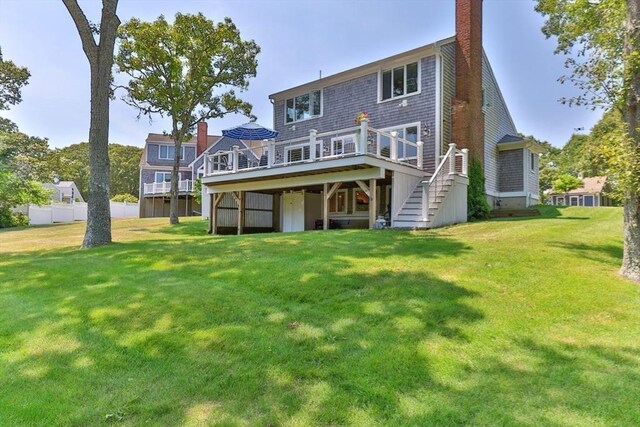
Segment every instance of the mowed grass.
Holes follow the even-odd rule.
[[[622,250],[620,208],[545,208],[543,217],[497,220],[422,232],[350,230],[239,236],[207,236],[205,223],[192,217],[171,228],[167,219],[117,220],[113,222],[115,244],[91,250],[79,250],[85,224],[58,225],[0,232],[0,425],[237,425],[292,426],[315,425],[638,425],[640,421],[640,287],[617,276]]]

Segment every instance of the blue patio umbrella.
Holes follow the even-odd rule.
[[[232,138],[246,140],[260,140],[274,138],[278,136],[279,132],[270,129],[262,126],[254,122],[250,122],[231,128],[222,131],[222,135]]]

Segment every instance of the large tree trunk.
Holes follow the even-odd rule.
[[[88,248],[110,243],[112,239],[111,234],[111,225],[109,195],[109,166],[108,149],[109,127],[109,91],[111,71],[111,65],[101,57],[96,64],[91,65],[91,110],[89,140],[89,168],[90,172],[87,217],[87,226],[83,242],[83,247]]]
[[[631,154],[636,156],[636,161],[640,161],[640,131],[638,127],[638,106],[640,99],[640,65],[635,57],[640,49],[640,0],[627,0],[627,10],[625,26],[625,42],[624,46],[625,62],[626,107],[624,114],[631,143],[630,149],[635,151]],[[640,189],[632,186],[625,192],[623,233],[624,239],[623,261],[620,274],[632,280],[640,282]]]
[[[640,282],[640,197],[637,193],[633,195],[628,195],[624,204],[624,241],[623,262],[620,270],[620,274],[634,281]]]
[[[82,247],[88,248],[110,243],[112,239],[111,234],[111,224],[109,198],[109,168],[108,149],[109,127],[109,100],[114,46],[118,28],[120,21],[116,14],[117,0],[103,0],[103,5],[101,17],[99,43],[96,43],[90,23],[78,5],[76,0],[63,0],[76,26],[82,42],[83,49],[89,61],[91,73],[91,104],[89,142],[89,167],[90,171],[87,220],[87,226]]]

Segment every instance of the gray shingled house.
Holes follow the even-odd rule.
[[[211,232],[243,232],[257,230],[298,231],[320,228],[388,226],[402,228],[426,228],[466,221],[469,155],[479,159],[484,166],[487,199],[494,208],[520,208],[538,204],[538,154],[543,151],[540,146],[519,136],[482,46],[482,0],[456,0],[456,36],[275,93],[269,97],[273,105],[274,129],[280,133],[275,140],[233,144],[224,150],[219,147],[203,151],[192,165],[191,176],[200,175],[203,185],[203,216],[209,218]]]

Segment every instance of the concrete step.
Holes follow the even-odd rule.
[[[410,221],[396,220],[395,219],[393,228],[408,229],[423,229],[428,228],[428,223],[425,221]]]

